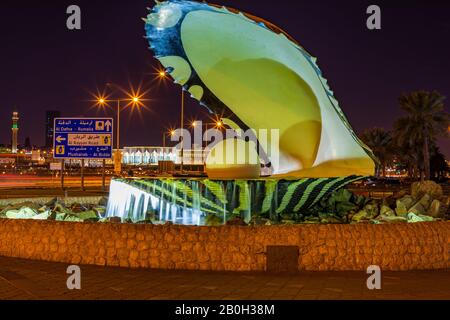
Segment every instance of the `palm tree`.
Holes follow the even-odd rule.
[[[382,128],[372,128],[364,131],[361,136],[361,140],[368,146],[372,149],[373,152],[380,162],[377,166],[376,175],[380,176],[381,171],[385,177],[386,171],[387,162],[392,159],[392,137],[390,132]]]
[[[435,141],[437,136],[444,134],[448,134],[447,129],[449,125],[449,114],[444,111],[444,103],[445,97],[436,91],[429,92],[427,91],[417,91],[409,94],[403,94],[399,99],[400,108],[408,114],[405,117],[399,118],[394,125],[395,129],[395,134],[400,145],[420,145],[422,150],[422,155],[423,169],[426,179],[430,179],[430,145]],[[420,178],[424,179],[422,173]]]

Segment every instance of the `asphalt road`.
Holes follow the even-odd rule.
[[[81,177],[64,177],[64,186],[65,190],[63,191],[61,187],[61,183],[60,179],[49,176],[15,175],[0,175],[0,198],[23,198],[32,197],[55,196],[94,196],[106,194],[109,188],[110,177],[106,177],[106,192],[102,191],[102,176],[85,176],[85,191],[81,190]]]

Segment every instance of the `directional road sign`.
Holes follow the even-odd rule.
[[[113,122],[112,118],[55,118],[54,123],[54,148],[53,157],[61,159],[69,158],[78,159],[108,159],[112,157],[113,133]]]

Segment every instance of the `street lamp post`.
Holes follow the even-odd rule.
[[[180,169],[182,175],[183,172],[184,156],[184,131],[183,133],[184,125],[184,91],[182,86],[181,95],[181,142],[182,140],[181,150],[180,155],[181,153],[181,165]]]
[[[164,130],[163,135],[163,154],[165,154],[166,144],[166,135],[168,135],[172,137],[175,135],[175,131],[173,130],[168,131],[170,132],[165,132]]]
[[[121,164],[122,158],[121,160],[120,143],[120,124],[121,102],[123,101],[139,106],[141,101],[139,94],[134,94],[134,90],[132,94],[126,94],[130,97],[127,99],[119,99],[121,98],[116,99],[117,105],[117,114],[116,119],[117,117],[116,132],[116,151],[114,155],[114,170],[116,174],[121,175]],[[102,106],[108,103],[104,97],[99,97],[97,100],[97,104]],[[107,83],[106,85],[110,87],[115,87],[123,91],[119,86],[113,83]]]
[[[181,113],[180,117],[181,133],[180,138],[181,136],[181,144],[182,142],[180,153],[181,159],[180,168],[180,172],[183,173],[184,159],[184,135],[183,131],[184,127],[184,90],[182,86],[181,89],[181,109],[180,113]],[[159,70],[157,74],[160,79],[165,79],[167,78],[167,74],[165,70]]]
[[[120,99],[117,99],[117,111],[116,137],[116,151],[114,155],[114,172],[118,175],[120,175],[122,170],[121,163],[122,165],[122,159],[120,149]]]
[[[120,99],[117,99],[117,123],[116,136],[117,134],[116,141],[117,139],[116,145],[116,149],[119,150],[120,150]]]
[[[205,129],[205,132],[204,130],[205,138],[203,142],[202,140],[202,150],[203,148],[202,156],[203,162],[205,167],[206,161],[206,151],[208,144],[208,126],[211,124],[213,128],[219,129],[222,128],[223,125],[221,121],[219,120],[215,120],[215,123],[211,123],[205,122],[206,123],[201,122],[202,130],[204,125]],[[195,120],[191,123],[191,127],[195,128],[197,125],[197,121]],[[202,137],[203,135],[203,129],[202,131]]]

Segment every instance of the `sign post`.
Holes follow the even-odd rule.
[[[61,172],[60,170],[61,178],[61,188],[64,192],[64,166],[65,164],[64,159],[61,159]]]
[[[84,182],[84,169],[85,163],[84,159],[81,159],[81,186],[82,191],[85,191]]]
[[[102,161],[102,191],[104,192],[106,191],[105,180],[105,171],[106,161],[104,158]]]
[[[54,125],[54,159],[62,159],[61,173],[63,174],[64,159],[81,159],[81,187],[84,192],[84,159],[100,159],[104,161],[112,158],[113,134],[113,118],[55,118]],[[61,182],[63,187],[63,177],[61,177]],[[104,178],[102,178],[104,187]]]

